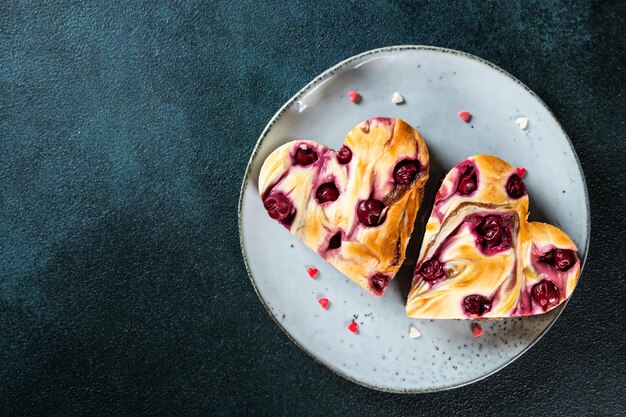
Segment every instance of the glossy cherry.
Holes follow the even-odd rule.
[[[264,201],[264,206],[271,218],[280,221],[287,219],[294,211],[294,207],[292,202],[288,197],[281,193],[274,193],[267,197]]]
[[[330,201],[333,201],[337,200],[340,194],[334,182],[328,182],[320,185],[317,189],[316,194],[316,198],[320,204]]]
[[[560,291],[555,283],[547,279],[543,279],[543,280],[533,286],[531,290],[531,296],[534,302],[538,304],[542,307],[544,311],[551,307],[558,305],[560,300]]]
[[[444,265],[438,260],[433,258],[427,261],[423,262],[417,271],[416,274],[426,281],[433,281],[445,277],[445,272]]]
[[[576,263],[577,259],[576,255],[573,250],[563,249],[555,249],[554,252],[554,264],[556,269],[560,271],[567,271]]]
[[[393,177],[396,184],[409,184],[413,182],[420,170],[420,165],[419,161],[413,160],[403,160],[397,164],[394,170]]]
[[[565,249],[554,249],[541,257],[540,261],[554,266],[554,268],[560,271],[567,271],[576,263],[577,259],[575,252],[573,250]]]
[[[388,284],[389,280],[390,279],[386,276],[381,274],[375,274],[370,280],[372,288],[373,289],[375,293],[380,294],[384,291]]]
[[[368,199],[360,202],[357,207],[357,216],[360,222],[367,226],[374,227],[372,226],[377,226],[381,223],[383,219],[381,218],[385,207],[384,203],[378,200],[374,199]]]
[[[460,177],[459,182],[457,187],[457,191],[461,194],[466,195],[472,194],[476,190],[477,186],[477,178],[475,169],[473,165],[469,165],[465,167],[465,168]]]
[[[303,166],[307,166],[313,163],[318,160],[318,156],[316,152],[307,145],[306,144],[302,144],[297,147],[295,154],[295,164]]]
[[[492,302],[487,298],[481,295],[477,294],[473,294],[465,297],[462,304],[465,311],[469,314],[475,316],[481,316],[492,309]]]
[[[352,151],[345,145],[341,147],[337,153],[337,159],[340,164],[347,164],[351,161],[352,157]]]
[[[524,182],[518,174],[513,174],[507,182],[506,186],[506,190],[509,196],[516,199],[521,197],[526,194],[526,188]]]
[[[485,217],[481,223],[476,228],[477,233],[481,236],[481,242],[484,247],[492,248],[501,244],[504,236],[504,227],[502,219],[500,216],[490,215]]]

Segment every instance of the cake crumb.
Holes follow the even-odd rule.
[[[525,130],[527,127],[529,122],[527,117],[519,117],[516,119],[516,123],[520,129]]]
[[[420,337],[421,335],[421,334],[417,328],[413,326],[410,327],[409,337],[412,339],[416,339]]]
[[[400,94],[400,93],[396,91],[396,92],[393,93],[392,102],[397,105],[402,104],[404,103],[404,99]]]

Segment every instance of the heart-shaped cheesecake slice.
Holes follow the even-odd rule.
[[[569,297],[578,281],[580,262],[576,254],[578,248],[565,233],[553,226],[544,223],[528,222],[528,197],[524,183],[515,167],[496,157],[488,155],[478,155],[469,158],[456,165],[446,176],[437,195],[426,229],[406,307],[407,315],[416,318],[468,319],[525,316],[544,313],[556,307]]]
[[[377,297],[382,295],[404,261],[406,248],[423,195],[424,186],[428,178],[429,161],[427,148],[419,132],[400,119],[386,118],[374,118],[363,122],[349,132],[343,145],[337,152],[316,142],[300,140],[290,142],[273,151],[262,166],[259,179],[259,190],[265,208],[270,216],[282,224],[304,243],[344,274]]]

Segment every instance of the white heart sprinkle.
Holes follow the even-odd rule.
[[[392,102],[395,104],[400,104],[404,103],[404,100],[402,96],[396,91],[396,93],[395,91],[392,98]]]
[[[523,129],[523,130],[527,128],[528,124],[528,118],[524,117],[520,117],[516,119],[516,122],[519,127],[519,128]]]
[[[420,338],[421,334],[418,330],[418,329],[411,325],[410,330],[409,337],[412,339]]]

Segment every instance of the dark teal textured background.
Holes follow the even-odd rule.
[[[0,14],[0,415],[32,416],[109,415],[277,415],[586,416],[617,416],[626,413],[626,304],[624,234],[626,230],[625,100],[626,3],[619,1],[570,2],[376,1],[362,3],[326,1],[246,2],[70,2],[2,1]],[[485,58],[515,75],[548,103],[570,135],[587,176],[592,206],[592,246],[581,284],[557,325],[526,355],[496,375],[466,388],[429,395],[392,395],[365,389],[334,375],[293,346],[265,312],[248,279],[241,259],[237,228],[237,196],[247,160],[259,134],[273,113],[308,81],[334,63],[367,49],[396,44],[429,44],[463,50]]]

